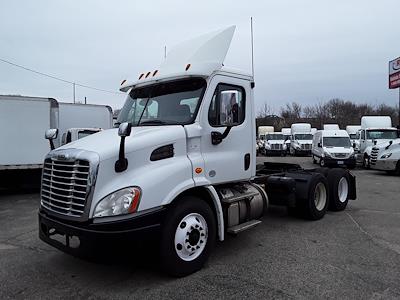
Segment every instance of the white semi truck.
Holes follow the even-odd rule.
[[[290,154],[295,156],[300,155],[310,155],[311,153],[313,136],[311,133],[311,125],[308,123],[295,123],[291,125],[291,135]]]
[[[371,169],[385,171],[390,174],[396,175],[400,175],[400,138],[376,145],[372,148],[370,161]]]
[[[264,146],[264,155],[286,155],[287,145],[286,147],[285,139],[284,135],[280,132],[272,132],[274,133],[269,133],[265,135]]]
[[[359,125],[348,125],[347,127],[346,125],[346,130],[349,135],[352,145],[356,142],[357,137],[357,133],[361,128],[361,126]]]
[[[255,84],[251,75],[224,67],[223,62],[236,27],[231,27],[182,44],[169,53],[166,60],[158,69],[140,74],[138,80],[123,83],[120,90],[127,93],[127,98],[118,118],[119,128],[106,130],[51,151],[44,160],[39,218],[39,235],[42,240],[65,252],[78,255],[84,244],[119,238],[127,242],[131,239],[141,240],[141,234],[158,236],[161,267],[173,276],[183,276],[199,270],[208,258],[217,240],[224,241],[226,233],[235,234],[258,225],[269,204],[286,205],[289,212],[313,220],[321,219],[328,208],[339,211],[345,209],[348,200],[356,198],[355,178],[348,170],[334,169],[305,170],[294,164],[268,163],[256,166],[255,131],[255,118],[253,92]]]
[[[85,128],[87,133],[91,127],[107,129],[112,128],[112,112],[110,106],[98,105],[90,105],[61,103],[54,99],[50,98],[29,97],[23,96],[0,96],[0,139],[1,143],[0,152],[0,171],[30,169],[38,169],[42,167],[43,159],[48,152],[49,148],[48,142],[42,138],[46,129],[57,128],[59,133],[53,143],[55,147],[60,147],[62,136],[71,128]],[[99,131],[94,129],[90,132]]]
[[[357,151],[357,161],[362,162],[363,167],[368,168],[370,167],[370,160],[372,148],[374,145],[378,145],[389,141],[398,138],[398,132],[396,128],[392,127],[392,124],[390,116],[363,116],[361,119],[361,129],[357,132],[355,144],[355,148]]]

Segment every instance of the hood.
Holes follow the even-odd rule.
[[[169,126],[154,126],[132,127],[132,131],[130,136],[126,137],[125,142],[125,153],[128,153],[150,147],[167,145],[185,136],[185,131],[182,125],[173,125]],[[104,160],[118,156],[121,137],[118,136],[118,128],[112,128],[114,129],[105,130],[100,132],[75,141],[58,148],[55,150],[69,149],[71,148],[92,151],[98,153],[100,157],[100,160]]]
[[[346,147],[324,147],[324,151],[329,153],[342,154],[348,154],[354,151],[352,147],[344,148]]]
[[[389,149],[393,147],[393,148],[399,146],[400,144],[400,138],[393,140],[387,140],[386,142],[380,143],[377,144],[376,147],[380,148],[380,149],[388,147],[390,145]],[[390,141],[392,141],[392,144],[390,144]]]
[[[283,144],[284,142],[284,140],[268,140],[268,143],[271,144]]]

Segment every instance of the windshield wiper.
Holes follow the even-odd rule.
[[[147,121],[143,121],[137,125],[139,126],[145,124],[149,124],[149,125],[153,124],[158,125],[163,125],[167,124],[167,122],[160,120],[145,120]]]

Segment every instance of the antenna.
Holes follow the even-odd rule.
[[[253,82],[254,80],[254,47],[253,30],[253,20],[252,16],[250,20],[251,30],[251,64],[252,70]]]

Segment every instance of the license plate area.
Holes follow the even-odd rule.
[[[337,161],[338,166],[339,165],[343,165],[345,163],[342,161]]]

